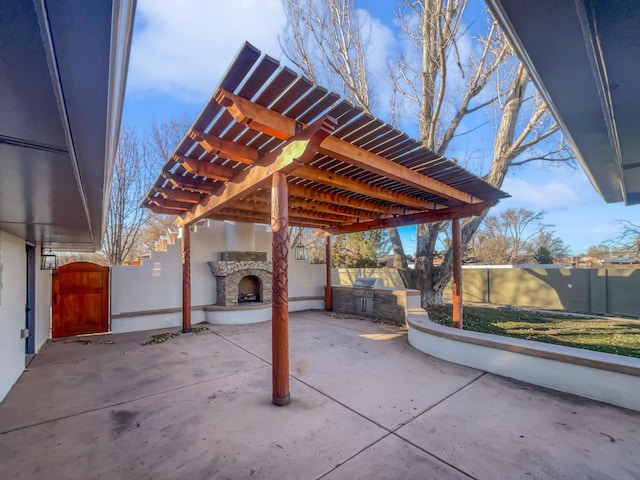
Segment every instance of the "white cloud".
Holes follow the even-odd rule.
[[[244,41],[248,40],[264,53],[278,57],[281,51],[277,37],[286,22],[281,0],[237,0],[230,2],[203,0],[139,0],[130,62],[128,90],[135,93],[158,93],[170,95],[180,100],[200,103],[212,92]]]
[[[506,178],[503,185],[502,189],[513,196],[508,202],[520,205],[531,210],[544,210],[548,211],[556,209],[577,206],[584,202],[577,190],[561,180],[554,178],[542,184],[537,184],[531,183],[519,178]]]
[[[392,30],[378,19],[371,17],[368,11],[359,8],[357,12],[360,22],[363,41],[366,47],[367,68],[374,98],[374,103],[379,115],[386,118],[390,113],[390,102],[393,91],[393,86],[389,76],[387,62],[392,59],[398,47],[398,41]]]

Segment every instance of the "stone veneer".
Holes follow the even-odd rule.
[[[220,261],[239,262],[245,262],[249,261],[266,262],[267,260],[267,252],[248,252],[230,251],[225,252],[220,252]]]
[[[355,288],[351,286],[341,285],[332,287],[332,303],[334,312],[375,318],[385,320],[391,320],[400,323],[404,323],[406,318],[407,308],[419,306],[419,291],[415,290],[387,287],[375,288],[373,298],[367,299],[368,307],[366,312],[360,311],[358,307],[360,299],[354,293]]]
[[[238,288],[240,280],[247,276],[254,276],[260,279],[261,285],[260,296],[262,303],[270,303],[272,299],[272,263],[267,261],[267,254],[263,252],[221,252],[221,261],[207,262],[212,273],[216,278],[217,306],[238,306]]]

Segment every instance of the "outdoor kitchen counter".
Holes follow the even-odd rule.
[[[388,287],[379,287],[373,288],[373,298],[364,298],[357,295],[361,288],[346,285],[332,286],[332,293],[333,311],[339,313],[350,314],[395,321],[401,323],[405,323],[408,308],[420,307],[420,292],[416,290]]]

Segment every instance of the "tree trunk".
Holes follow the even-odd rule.
[[[514,152],[519,146],[514,144],[514,133],[523,103],[525,90],[529,81],[529,77],[523,65],[520,65],[511,84],[510,93],[506,100],[494,144],[494,157],[490,170],[484,180],[498,189],[502,185]],[[439,224],[431,224],[418,226],[418,247],[422,261],[421,270],[417,273],[420,277],[418,281],[423,307],[443,304],[442,292],[452,278],[452,249],[448,248],[442,263],[438,268],[433,266],[433,253],[429,257],[428,252],[435,252],[435,244],[439,230]],[[466,222],[462,229],[462,251],[464,251],[484,219],[486,213]]]
[[[394,268],[396,268],[406,288],[416,288],[415,283],[415,277],[414,272],[409,269],[407,259],[398,229],[396,227],[388,229],[388,232],[394,256],[393,263]]]
[[[444,304],[442,291],[429,290],[425,290],[421,292],[421,303],[425,309],[430,306],[440,305]]]

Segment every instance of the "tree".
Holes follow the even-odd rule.
[[[288,24],[280,40],[281,47],[287,58],[299,68],[305,76],[317,84],[322,84],[343,93],[347,100],[362,107],[365,113],[371,113],[371,100],[365,51],[366,47],[353,0],[284,0],[288,18]]]
[[[606,259],[610,257],[615,253],[611,247],[611,246],[605,243],[600,243],[600,244],[589,247],[587,251],[587,256],[593,261],[598,263],[602,263]]]
[[[541,249],[548,251],[552,259],[560,257],[566,257],[570,256],[569,246],[549,228],[550,226],[546,225],[545,228],[541,229],[536,236],[529,241],[528,246],[529,253],[535,256],[535,252]]]
[[[554,257],[569,255],[568,248],[552,229],[552,225],[544,223],[544,212],[536,212],[521,208],[519,209],[508,209],[496,215],[490,215],[486,217],[484,223],[477,233],[473,246],[473,254],[480,261],[487,264],[508,264],[529,263],[532,257],[539,263],[552,264]]]
[[[325,239],[315,236],[310,229],[303,227],[290,227],[290,233],[289,248],[291,249],[300,244],[306,248],[308,262],[314,264],[321,264],[326,262],[326,252]]]
[[[524,254],[529,247],[531,240],[550,227],[542,222],[544,216],[543,212],[535,213],[529,210],[522,208],[518,209],[508,209],[496,215],[487,216],[482,229],[478,232],[474,248],[474,254],[481,262],[489,264],[513,264],[518,263],[519,257]]]
[[[174,149],[178,146],[191,125],[186,117],[179,118],[172,116],[168,121],[159,123],[155,122],[151,124],[150,131],[146,137],[147,163],[153,177],[147,186],[151,186],[151,181],[155,180],[155,176],[160,172],[163,165],[172,154]],[[176,227],[175,217],[149,212],[143,230],[139,237],[136,250],[141,253],[152,251],[157,241],[162,235],[166,235],[168,229]]]
[[[534,258],[538,264],[548,265],[553,263],[554,257],[550,251],[545,247],[541,246],[534,252]]]
[[[629,255],[640,255],[640,225],[631,222],[626,220],[620,220],[617,222],[618,226],[618,231],[616,236],[608,242],[619,252]]]
[[[138,238],[149,216],[149,210],[138,208],[138,203],[151,183],[151,175],[144,162],[146,155],[146,147],[139,139],[137,134],[130,126],[124,126],[121,131],[113,172],[109,207],[103,251],[110,265],[119,265],[134,255]]]
[[[336,236],[332,246],[332,263],[337,266],[341,266],[349,268],[364,267],[377,267],[377,257],[388,252],[389,248],[389,243],[387,231],[382,230],[376,230],[374,231],[362,232],[340,235]]]
[[[517,60],[495,21],[488,20],[486,28],[478,28],[478,34],[472,37],[463,27],[466,0],[402,0],[396,13],[397,21],[405,39],[403,52],[390,63],[394,94],[391,107],[391,121],[397,123],[406,117],[402,112],[415,112],[418,136],[423,146],[441,155],[451,152],[457,139],[475,129],[461,131],[462,123],[483,126],[489,117],[495,119],[490,126],[493,144],[490,154],[491,164],[483,179],[492,185],[500,187],[510,167],[525,165],[533,160],[568,161],[570,154],[564,141],[557,135],[558,128],[541,98],[533,89],[526,69]],[[361,34],[351,33],[345,37],[353,41],[339,41],[344,24],[351,28],[358,23],[353,0],[314,1],[288,0],[285,5],[288,13],[288,22],[282,44],[286,56],[314,81],[318,82],[320,69],[340,79],[341,93],[366,111],[373,111],[371,89],[365,68],[345,68],[356,59],[356,52],[366,52]],[[405,250],[397,229],[390,229],[389,236],[394,254],[394,263],[407,285],[420,290],[422,306],[442,303],[442,291],[451,278],[453,255],[452,248],[447,249],[441,265],[435,265],[437,239],[448,227],[447,223],[418,225],[415,269],[409,269]],[[465,221],[462,228],[462,245],[464,251],[485,217],[481,215]],[[464,56],[460,48],[461,38],[474,44]],[[340,9],[340,15],[326,15],[325,4],[329,10]],[[327,48],[332,42],[340,48]]]
[[[152,123],[150,135],[145,135],[145,140],[141,140],[137,132],[130,126],[122,127],[113,169],[109,209],[103,251],[110,265],[118,265],[153,249],[155,243],[161,235],[166,234],[168,228],[176,226],[174,217],[156,214],[148,210],[137,207],[140,201],[155,179],[162,166],[182,137],[188,126],[184,120],[178,120],[174,117],[165,123]]]

